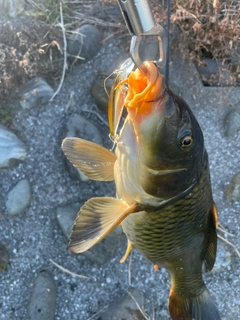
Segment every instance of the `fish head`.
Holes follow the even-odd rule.
[[[151,62],[144,62],[143,67],[144,73],[138,69],[130,74],[128,78],[128,92],[125,99],[125,103],[128,113],[128,123],[134,128],[133,132],[136,143],[135,150],[138,158],[139,168],[140,182],[144,191],[153,196],[156,196],[162,199],[170,198],[182,193],[198,182],[202,169],[204,153],[205,153],[203,135],[199,125],[191,110],[183,99],[173,93],[168,87],[164,78],[159,72],[156,66]]]

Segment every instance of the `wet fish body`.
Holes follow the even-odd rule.
[[[63,141],[63,151],[71,162],[93,180],[115,180],[117,198],[92,198],[82,207],[73,227],[69,249],[76,253],[83,252],[102,239],[120,223],[128,239],[127,251],[121,261],[125,261],[133,246],[146,258],[154,264],[155,269],[165,267],[171,276],[171,287],[169,299],[169,312],[172,320],[220,320],[220,315],[204,283],[202,276],[202,268],[204,264],[206,270],[211,270],[215,262],[217,239],[216,231],[217,223],[217,210],[213,201],[208,164],[208,158],[201,129],[192,112],[185,102],[168,88],[163,77],[152,62],[144,62],[145,75],[139,70],[130,73],[129,77],[115,85],[111,94],[114,98],[114,90],[121,90],[125,97],[124,101],[128,114],[118,136],[116,133],[119,125],[119,116],[122,111],[122,105],[116,105],[117,101],[109,100],[110,132],[114,137],[116,145],[115,154],[104,148],[78,138],[68,138]]]

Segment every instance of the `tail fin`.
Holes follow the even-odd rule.
[[[205,289],[201,295],[194,297],[190,297],[182,296],[175,294],[171,289],[169,300],[169,312],[172,320],[221,320],[220,315],[207,289]]]

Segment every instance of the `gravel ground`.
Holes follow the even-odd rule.
[[[66,79],[60,93],[51,103],[28,110],[18,109],[15,115],[14,124],[19,138],[26,144],[28,152],[27,159],[22,163],[10,169],[1,169],[0,174],[0,206],[1,210],[0,231],[0,242],[6,246],[10,256],[10,263],[7,269],[0,274],[0,319],[15,320],[28,320],[28,308],[38,272],[44,268],[53,274],[57,292],[55,320],[87,320],[116,298],[126,293],[129,288],[129,260],[121,265],[119,261],[125,250],[126,242],[118,249],[114,258],[105,265],[100,266],[81,255],[70,254],[67,248],[67,240],[58,224],[56,216],[56,207],[69,203],[73,203],[96,196],[114,196],[113,183],[83,182],[71,180],[63,164],[63,157],[60,146],[63,138],[67,120],[72,113],[80,113],[86,116],[80,109],[93,106],[95,102],[89,92],[98,72],[108,73],[117,68],[123,56],[119,53],[119,47],[105,41],[100,53],[93,59],[85,64],[76,67]],[[235,237],[227,237],[240,249],[240,201],[231,202],[224,199],[224,193],[234,174],[240,171],[240,132],[232,138],[226,138],[223,133],[223,120],[226,113],[233,105],[239,108],[240,88],[203,88],[194,68],[188,63],[183,61],[179,55],[173,55],[170,67],[170,82],[178,88],[193,110],[202,128],[209,157],[214,198],[219,210],[220,223]],[[169,291],[169,278],[166,270],[154,271],[153,266],[142,258],[134,249],[131,264],[131,285],[141,291],[145,298],[145,311],[154,319],[168,320],[167,303]],[[232,248],[226,247],[231,253],[231,264],[226,268],[205,276],[206,283],[217,304],[223,320],[235,320],[240,318],[240,260]],[[32,198],[30,206],[26,212],[20,216],[10,218],[5,207],[7,195],[17,182],[25,178],[29,179],[32,191]],[[105,146],[111,146],[108,136],[108,129],[93,113],[88,119],[97,126],[103,137]],[[92,278],[90,280],[73,277],[54,266],[49,260],[50,259],[73,272]],[[74,95],[70,105],[66,110],[72,90]],[[107,121],[107,116],[103,113],[102,117]],[[90,319],[98,319],[97,316]]]

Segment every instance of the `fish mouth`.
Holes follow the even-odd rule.
[[[170,169],[166,170],[156,170],[149,168],[147,168],[147,171],[152,174],[154,175],[161,176],[162,176],[175,173],[183,171],[187,171],[187,168]]]
[[[144,69],[145,73],[143,73],[139,68],[132,72],[133,66],[131,61],[127,60],[121,67],[119,74],[115,80],[111,90],[108,106],[108,117],[111,137],[116,137],[120,120],[123,112],[124,107],[126,107],[130,118],[133,123],[141,123],[145,118],[151,114],[154,109],[157,100],[163,96],[166,88],[165,78],[160,74],[156,65],[152,62],[148,61],[143,61],[141,69]]]
[[[129,115],[133,122],[137,122],[139,123],[152,113],[153,110],[156,105],[156,101],[162,97],[166,88],[165,78],[159,73],[157,66],[153,63],[149,61],[144,61],[143,65],[145,72],[144,74],[140,69],[136,69],[135,71],[131,72],[128,78],[128,89],[127,94],[124,101],[126,107]]]

